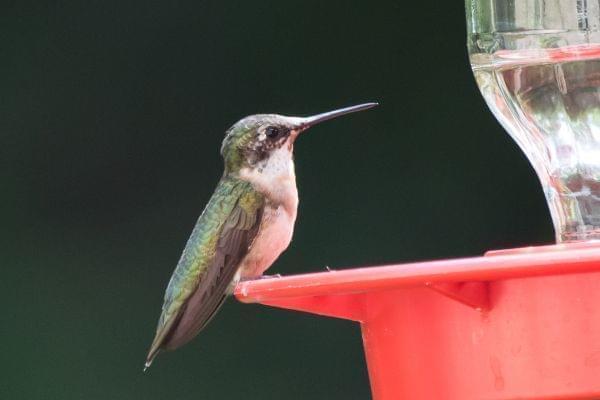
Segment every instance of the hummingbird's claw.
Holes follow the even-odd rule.
[[[255,277],[247,277],[241,278],[239,282],[246,282],[255,280],[272,279],[282,278],[282,275],[280,274],[275,274],[271,275],[262,275]]]
[[[282,275],[280,274],[275,274],[273,275],[262,275],[257,279],[271,279],[282,278]]]

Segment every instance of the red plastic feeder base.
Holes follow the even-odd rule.
[[[596,243],[582,243],[490,252],[482,257],[405,264],[317,273],[241,283],[236,290],[236,297],[243,302],[259,302],[267,305],[353,320],[360,323],[374,400],[423,399],[600,399],[600,246]]]

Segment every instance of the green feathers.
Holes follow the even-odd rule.
[[[227,288],[233,278],[241,260],[246,254],[259,227],[264,199],[263,195],[253,189],[251,184],[233,177],[225,176],[219,183],[214,193],[195,226],[169,283],[165,295],[164,302],[155,337],[147,358],[146,366],[148,366],[161,348],[176,348],[188,341],[205,325],[221,303]]]

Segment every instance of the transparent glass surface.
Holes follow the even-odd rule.
[[[466,0],[468,50],[474,75],[487,104],[502,125],[525,153],[540,179],[549,207],[555,229],[557,242],[565,242],[600,239],[600,33],[600,0]]]

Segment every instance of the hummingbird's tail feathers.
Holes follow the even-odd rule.
[[[154,339],[148,352],[145,363],[144,370],[145,371],[150,367],[153,361],[158,354],[163,348],[168,336],[171,332],[173,325],[178,322],[180,318],[180,314],[168,320],[163,326],[159,325]]]
[[[160,351],[160,349],[156,349],[156,350],[152,352],[152,349],[151,351],[148,355],[144,364],[143,372],[146,372],[148,368],[152,365],[153,362],[155,357],[157,356]]]
[[[198,295],[191,298],[186,309],[183,314],[181,320],[174,329],[173,332],[165,342],[165,349],[173,350],[182,346],[194,338],[211,320],[216,314],[228,296],[226,295],[207,297]],[[203,302],[200,300],[207,300]]]
[[[145,363],[144,364],[143,372],[146,372],[147,370],[151,365],[154,359],[158,353],[156,353],[151,357],[146,359]]]

